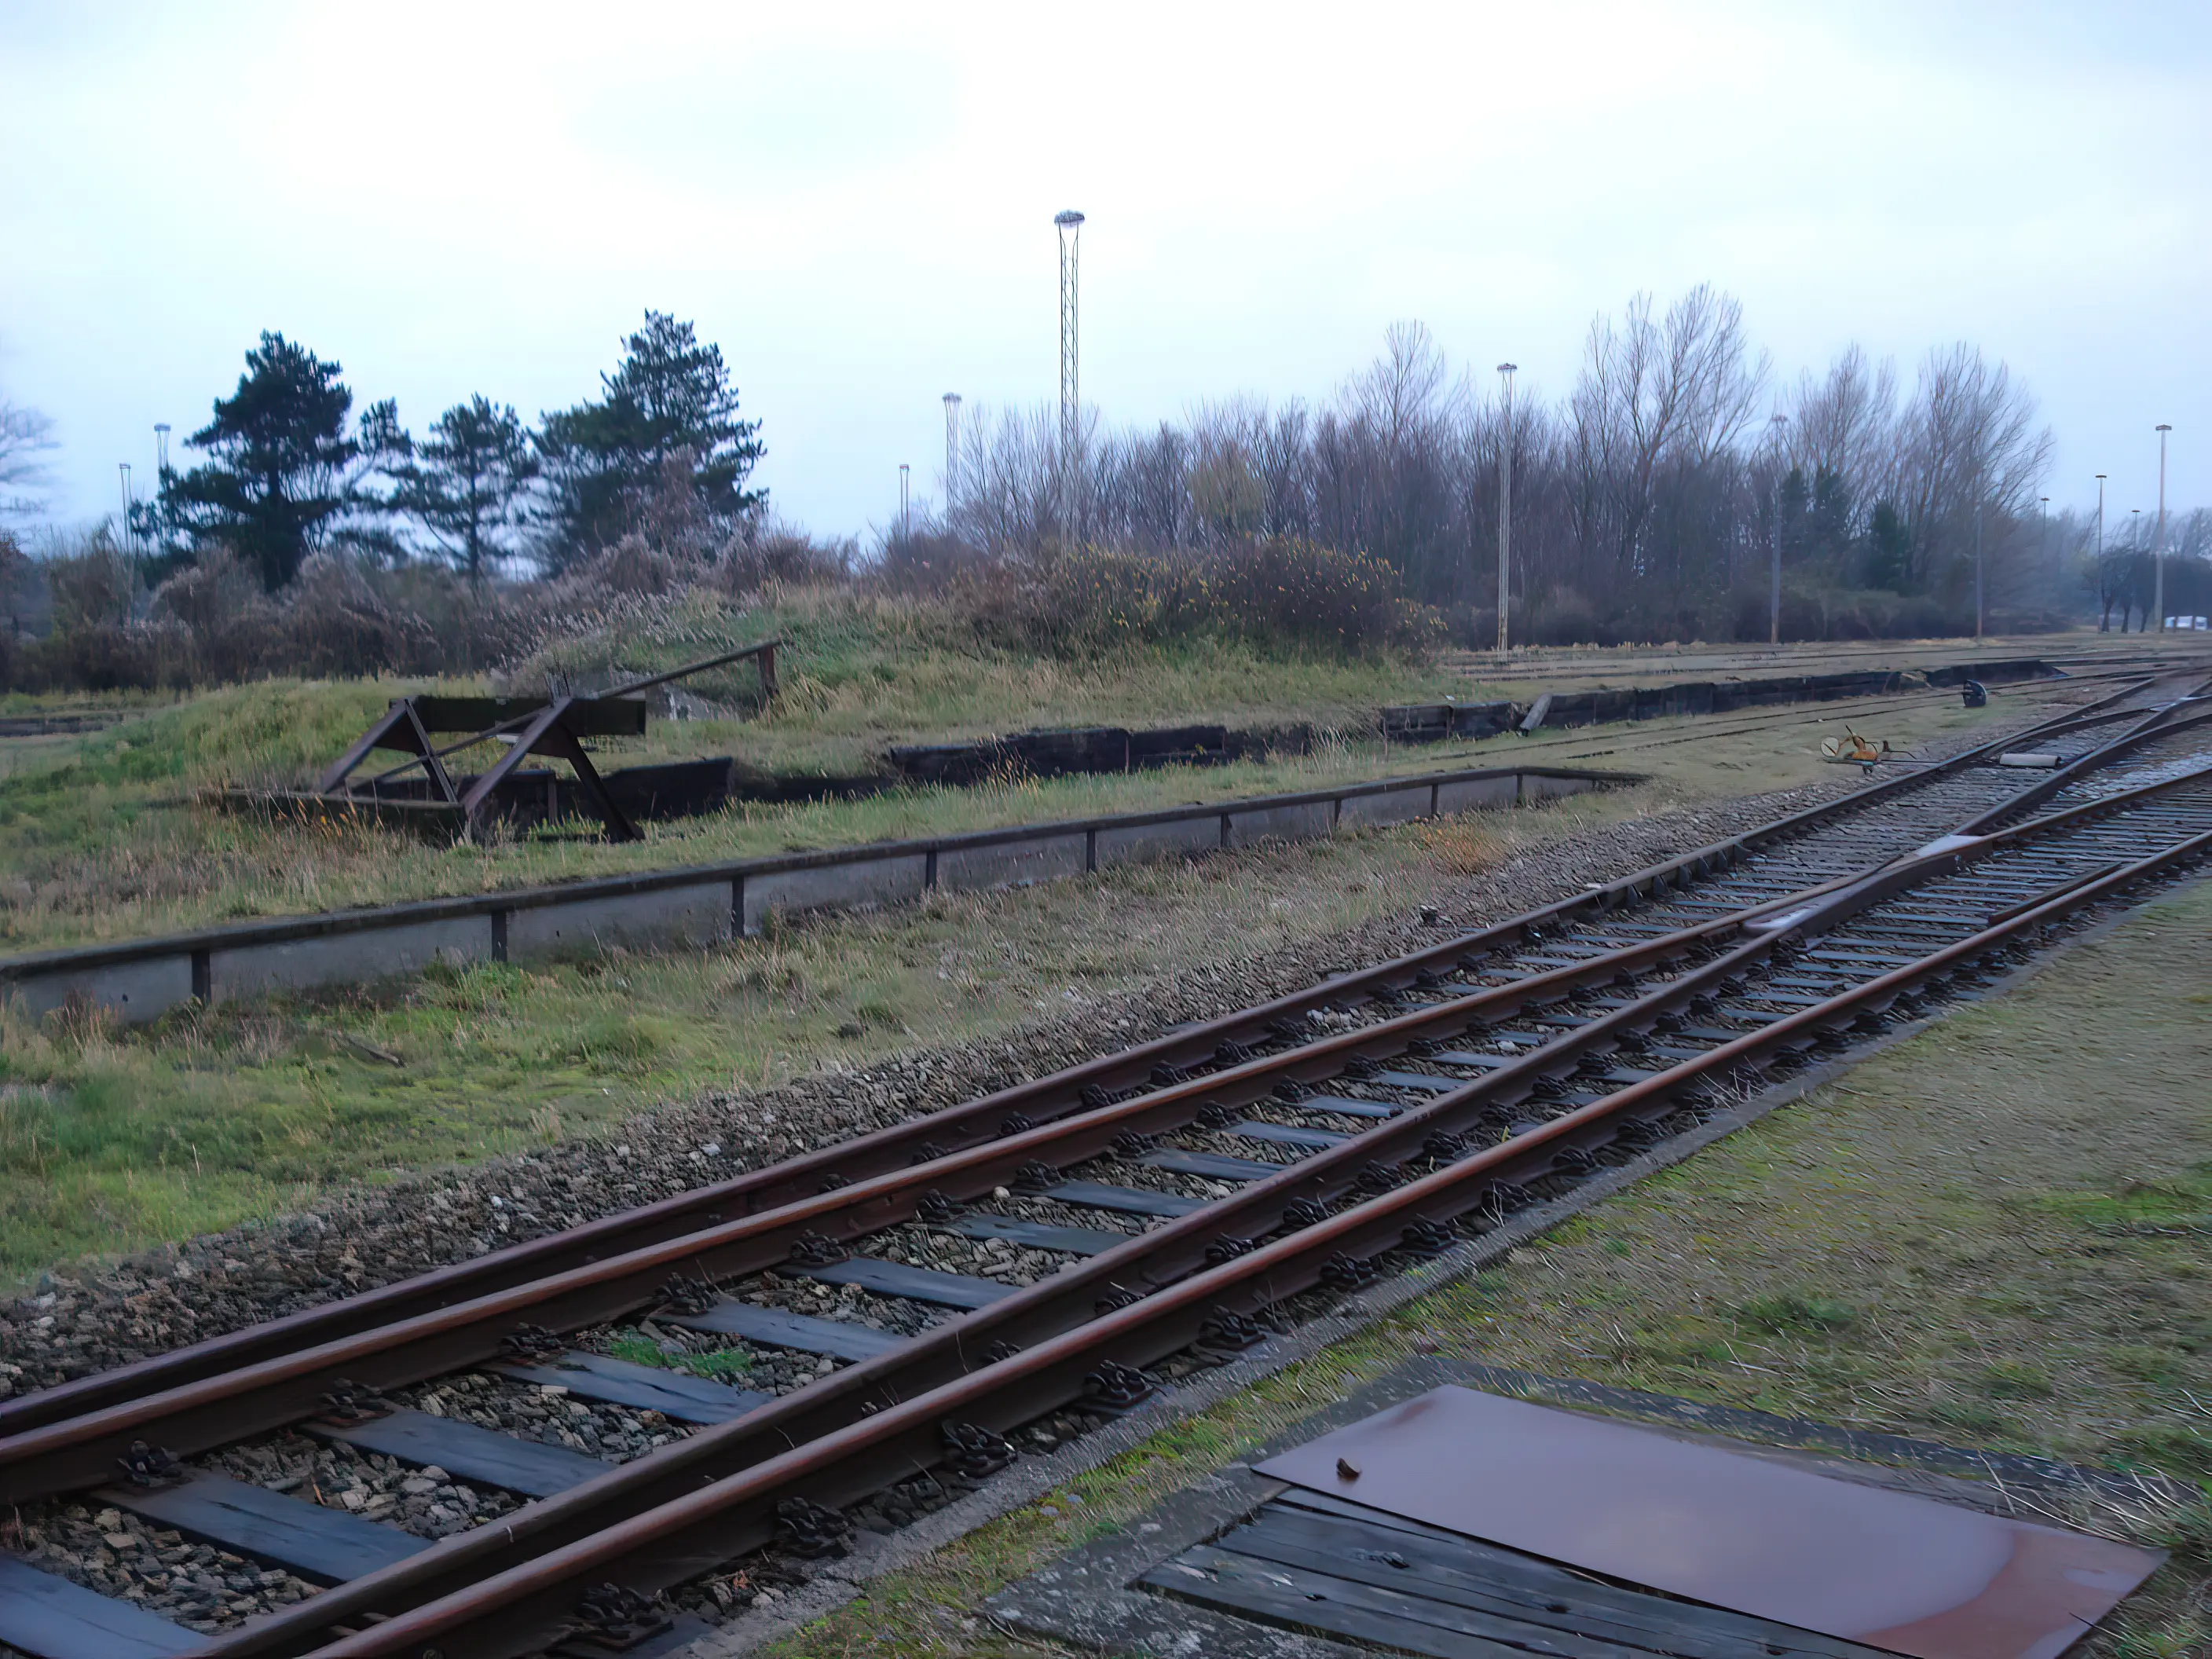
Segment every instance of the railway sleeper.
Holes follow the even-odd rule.
[[[1492,1188],[1498,1188],[1498,1183],[1487,1183],[1484,1188],[1484,1196],[1479,1201],[1493,1201],[1493,1203],[1500,1203],[1502,1208],[1502,1199],[1490,1191]],[[1422,1118],[1426,1121],[1430,1113],[1422,1113]],[[1552,1157],[1558,1164],[1558,1152]],[[1778,1048],[1788,1044],[1773,1044]],[[1545,1176],[1537,1176],[1537,1182],[1540,1182]],[[1378,1248],[1389,1248],[1389,1245],[1378,1245]],[[1370,1207],[1370,1206],[1360,1206],[1360,1207]],[[1510,1183],[1506,1183],[1506,1186],[1510,1186]]]

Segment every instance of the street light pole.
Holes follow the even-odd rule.
[[[1978,466],[1976,476],[1976,489],[1974,507],[1974,565],[1976,582],[1976,605],[1975,638],[1978,644],[1983,640],[1984,629],[1984,530],[1985,517],[1984,509],[1982,473]]]
[[[2133,559],[2141,554],[2141,507],[2130,508],[2130,524],[2129,544],[2130,550],[2130,562],[2131,569],[2140,568],[2133,566]],[[2139,632],[2148,631],[2149,623],[2147,616],[2144,620],[2145,625]]]
[[[2039,545],[2047,556],[2050,553],[2051,544],[2048,532],[2048,508],[2050,497],[2045,496],[2039,498]],[[2056,584],[2059,576],[2058,564],[2054,557],[2051,573]]]
[[[1497,649],[1502,659],[1509,651],[1509,611],[1513,432],[1512,405],[1512,378],[1517,366],[1509,362],[1497,365],[1501,379],[1503,421],[1499,453],[1500,495],[1498,532]]]
[[[902,540],[910,539],[911,526],[909,501],[910,464],[902,463],[898,467],[900,499],[899,519],[899,533]]]
[[[2103,609],[2103,619],[2100,623],[2100,632],[2108,630],[2109,604],[2105,596],[2107,591],[2106,586],[2106,576],[2104,562],[2105,525],[2105,487],[2107,475],[2100,473],[2094,476],[2099,485],[2095,540],[2098,590],[2100,605]]]
[[[2163,598],[2163,557],[2166,542],[2166,435],[2172,429],[2169,424],[2160,423],[2155,428],[2160,436],[2160,460],[2156,539],[2154,549],[2154,613],[2159,631],[2164,631],[2167,626]]]
[[[1772,527],[1771,574],[1770,645],[1778,647],[1781,589],[1781,471],[1782,435],[1788,416],[1777,411],[1771,418],[1770,428],[1774,439],[1775,473],[1774,521]]]

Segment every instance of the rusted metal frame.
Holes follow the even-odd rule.
[[[412,696],[396,701],[384,719],[377,723],[327,772],[318,786],[318,793],[330,794],[372,750],[380,747],[406,748],[389,740],[395,732],[405,732],[415,745],[410,759],[368,780],[367,787],[372,794],[382,782],[420,766],[447,805],[457,804],[459,797],[449,775],[441,763],[441,757],[466,744],[436,749]],[[344,793],[350,796],[359,786],[349,785]]]
[[[326,770],[315,786],[317,793],[329,793],[406,718],[412,707],[410,699],[398,699]]]
[[[778,693],[773,653],[783,641],[780,637],[620,686],[593,699],[597,702],[629,695],[750,656],[759,656],[764,690],[771,698]],[[528,725],[539,715],[534,709],[476,732],[441,748],[430,749],[427,732],[423,734],[424,753],[370,780],[379,784],[428,761],[434,770],[439,758],[483,743],[507,731]],[[403,703],[411,707],[412,697],[395,702],[392,711],[353,745],[317,787],[319,793],[326,793],[380,743]]]
[[[481,807],[501,781],[523,761],[557,723],[571,699],[559,696],[535,714],[515,734],[507,753],[478,777],[459,803],[473,824],[477,822]]]
[[[613,799],[576,735],[558,721],[538,742],[538,751],[567,760],[576,774],[579,785],[607,827],[611,840],[621,843],[642,839],[642,833]]]
[[[580,787],[605,823],[611,837],[618,842],[641,839],[641,833],[612,798],[575,734],[566,725],[563,718],[574,700],[561,695],[534,716],[514,738],[507,752],[477,778],[460,802],[473,833],[482,833],[486,826],[485,805],[502,781],[533,752],[566,760],[575,771]]]
[[[2130,864],[2097,882],[1876,978],[1486,1152],[1474,1156],[917,1396],[897,1401],[830,1434],[457,1590],[439,1601],[416,1606],[313,1651],[318,1659],[367,1659],[422,1652],[422,1644],[447,1643],[489,1659],[533,1650],[567,1628],[579,1586],[609,1580],[653,1590],[714,1569],[773,1536],[775,1504],[793,1494],[834,1504],[849,1502],[943,1457],[939,1425],[951,1419],[1006,1431],[1080,1395],[1084,1375],[1108,1358],[1141,1365],[1189,1345],[1207,1317],[1281,1301],[1319,1283],[1322,1266],[1334,1255],[1389,1251],[1409,1220],[1448,1218],[1478,1206],[1485,1188],[1548,1144],[1559,1145],[1584,1124],[1609,1121],[1717,1069],[1731,1068],[1833,1030],[1916,985],[2136,881],[2212,852],[2211,831]],[[243,1644],[234,1639],[208,1650],[224,1656],[304,1650]]]
[[[773,1209],[812,1194],[830,1173],[854,1180],[908,1166],[916,1146],[994,1137],[1004,1119],[1018,1112],[1045,1122],[1078,1109],[1085,1088],[1118,1089],[1145,1079],[1156,1064],[1185,1065],[1210,1058],[1220,1042],[1263,1036],[1271,1022],[1413,984],[1420,972],[1523,940],[1528,931],[1620,910],[1736,864],[1751,853],[1973,765],[1982,756],[2041,731],[2039,726],[1650,866],[1601,887],[1353,974],[921,1117],[690,1193],[204,1342],[0,1403],[0,1434],[9,1436],[386,1325],[692,1233],[729,1217]]]
[[[453,743],[432,749],[427,727],[422,726],[418,714],[415,720],[416,730],[422,733],[424,752],[367,781],[372,788],[420,765],[442,774],[442,758],[492,739],[506,732],[528,725],[539,717],[541,711],[535,709],[527,714],[515,716],[476,732]],[[413,699],[405,700],[411,710]],[[453,793],[448,783],[448,795]]]
[[[765,691],[772,697],[777,691],[774,660],[775,650],[787,641],[781,635],[653,676],[626,683],[599,696],[604,699],[632,695],[751,656],[759,658]]]
[[[1032,1342],[1054,1337],[1102,1288],[1151,1288],[1204,1268],[1203,1247],[1212,1237],[1276,1231],[1285,1204],[1305,1187],[1334,1196],[1353,1184],[1347,1167],[1370,1153],[1390,1163],[1451,1107],[1488,1106],[1493,1095],[1525,1096],[1542,1075],[1577,1063],[1603,1034],[1583,1030],[1421,1109],[1231,1198],[1025,1290],[981,1314],[927,1333],[896,1352],[836,1373],[735,1424],[708,1431],[503,1522],[496,1537],[458,1540],[279,1615],[257,1635],[217,1650],[226,1655],[296,1653],[298,1633],[371,1611],[388,1611],[394,1594],[418,1596],[445,1580],[478,1571],[501,1554],[541,1547],[585,1523],[581,1516],[640,1501],[655,1490],[679,1495],[698,1481],[890,1404],[939,1378],[956,1376],[987,1342],[1012,1338]],[[1885,875],[1878,884],[1841,892],[1818,919],[1823,930],[1881,900],[2072,822],[2113,810],[2102,801]],[[1570,1144],[1592,1150],[1614,1138],[1617,1118],[1598,1123],[1590,1107],[1468,1161],[1467,1168],[1512,1166],[1542,1152],[1543,1174]],[[1771,949],[1780,934],[1755,939],[1607,1019],[1616,1029],[1649,1024],[1665,1006],[1686,1002]],[[916,1175],[962,1194],[984,1189],[1003,1172],[964,1159],[966,1179],[953,1179],[950,1161]],[[1335,1181],[1316,1182],[1321,1164],[1335,1164]],[[1011,1166],[1024,1148],[1014,1148],[1002,1162]],[[1243,1222],[1229,1212],[1258,1212]],[[1692,1075],[1696,1063],[1668,1075]]]

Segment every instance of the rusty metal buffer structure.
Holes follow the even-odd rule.
[[[609,790],[583,745],[586,738],[642,736],[648,707],[642,693],[750,657],[758,665],[764,696],[773,699],[779,691],[775,654],[783,641],[773,638],[592,695],[556,694],[548,698],[416,696],[398,698],[318,780],[314,793],[322,799],[356,805],[375,803],[382,788],[403,778],[427,784],[428,805],[457,810],[470,836],[485,831],[498,788],[532,755],[566,761],[576,775],[580,799],[600,818],[612,841],[638,840],[642,833]],[[481,774],[457,778],[444,763],[453,755],[492,741],[507,744],[507,752]],[[355,775],[371,755],[380,750],[404,752],[409,758],[368,778]]]

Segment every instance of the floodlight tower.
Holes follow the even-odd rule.
[[[945,511],[949,519],[957,502],[959,469],[959,412],[963,399],[959,393],[944,393],[945,457],[944,472]]]
[[[153,428],[157,439],[157,473],[166,474],[168,470],[168,440],[172,427],[168,422],[155,422]]]
[[[1060,460],[1065,492],[1066,528],[1073,529],[1073,506],[1076,500],[1079,409],[1078,333],[1078,276],[1080,229],[1086,216],[1080,211],[1067,209],[1056,215],[1054,221],[1058,233],[1060,258],[1059,312],[1059,381],[1060,427]]]
[[[899,478],[899,533],[902,539],[911,539],[910,495],[910,464],[902,463],[898,466]]]

